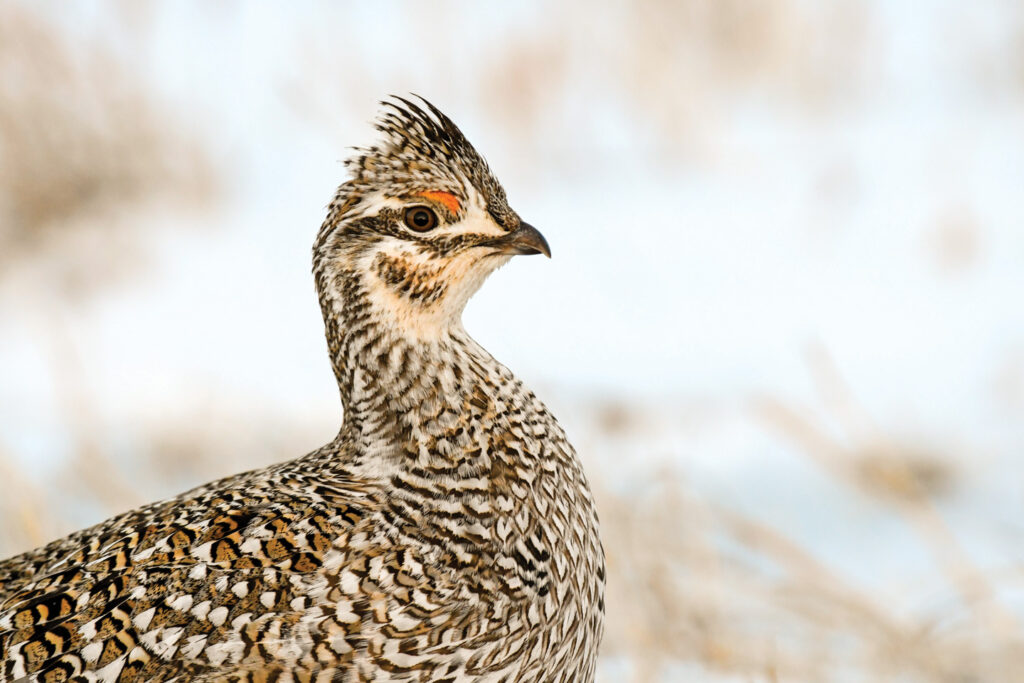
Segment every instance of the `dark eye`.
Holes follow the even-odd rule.
[[[430,208],[423,206],[417,206],[406,209],[404,216],[404,221],[407,227],[416,232],[425,232],[430,230],[437,226],[438,220],[436,213]]]

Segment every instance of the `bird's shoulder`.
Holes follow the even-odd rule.
[[[0,564],[0,681],[49,670],[69,673],[112,666],[146,675],[168,651],[192,647],[195,655],[209,642],[226,638],[239,616],[293,610],[305,599],[303,582],[292,579],[317,573],[327,561],[342,562],[348,536],[363,525],[374,507],[371,485],[337,472],[331,477],[312,477],[303,468],[287,465],[241,474],[194,489],[179,496],[132,511]]]

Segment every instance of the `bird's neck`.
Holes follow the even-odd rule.
[[[319,475],[337,473],[361,482],[376,483],[382,493],[375,522],[402,547],[416,548],[421,562],[459,576],[459,597],[472,593],[482,604],[506,598],[525,601],[547,599],[552,607],[574,615],[596,603],[600,553],[594,505],[576,455],[556,421],[529,390],[455,324],[427,339],[411,333],[377,313],[354,286],[347,301],[323,299],[333,363],[339,379],[345,411],[343,427],[333,448],[325,449]],[[558,581],[568,581],[568,566],[589,582],[587,606],[579,605],[580,593],[554,590]]]
[[[344,414],[341,437],[358,440],[363,446],[359,452],[368,453],[384,448],[404,447],[409,453],[378,453],[383,463],[392,458],[415,460],[427,454],[414,452],[425,443],[440,444],[431,457],[446,457],[445,435],[466,418],[481,405],[508,388],[510,373],[466,334],[459,315],[418,317],[407,311],[397,312],[352,274],[338,286],[321,289],[321,298],[332,365],[339,385]]]

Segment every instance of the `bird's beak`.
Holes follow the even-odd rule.
[[[543,254],[550,258],[551,254],[549,245],[543,236],[537,229],[525,222],[521,222],[519,227],[512,232],[490,241],[485,245],[496,248],[499,253],[517,255]]]

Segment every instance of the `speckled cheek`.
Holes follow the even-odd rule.
[[[372,264],[372,272],[380,282],[394,295],[406,303],[428,307],[437,302],[445,295],[448,285],[448,278],[443,277],[442,268],[430,263],[421,255],[407,254],[391,255],[380,251],[374,258]]]

